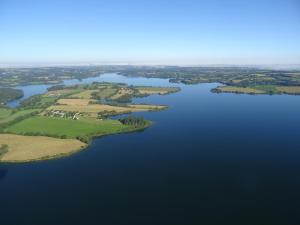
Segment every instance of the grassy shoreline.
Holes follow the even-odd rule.
[[[147,121],[147,124],[143,126],[139,127],[133,127],[129,129],[122,131],[114,133],[106,134],[96,134],[89,136],[89,142],[87,143],[83,143],[86,145],[83,147],[81,147],[77,149],[75,149],[67,153],[62,153],[56,154],[49,156],[50,155],[39,158],[26,160],[2,160],[0,157],[0,164],[13,164],[38,162],[52,160],[52,159],[56,159],[68,157],[75,154],[85,150],[86,149],[92,144],[93,139],[100,138],[112,135],[126,134],[131,133],[142,131],[151,126],[154,123],[151,121]],[[44,136],[47,137],[49,136]]]
[[[300,86],[286,86],[266,85],[261,85],[245,87],[233,86],[227,85],[229,86],[219,86],[215,88],[212,89],[211,92],[216,93],[229,93],[240,94],[259,95],[300,95]]]
[[[69,156],[86,148],[90,145],[93,138],[102,137],[109,135],[135,132],[143,130],[150,126],[152,122],[137,116],[129,116],[119,119],[111,119],[112,116],[117,115],[129,114],[136,112],[147,112],[164,110],[169,107],[165,105],[135,104],[131,101],[135,97],[142,97],[155,94],[162,95],[178,92],[180,88],[170,87],[136,86],[129,86],[125,84],[119,84],[98,82],[90,84],[67,86],[62,85],[51,87],[47,93],[33,96],[23,101],[17,109],[5,108],[0,108],[0,144],[7,145],[8,151],[1,154],[0,162],[6,162],[17,163],[39,161],[47,160]]]

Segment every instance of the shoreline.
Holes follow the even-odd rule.
[[[8,123],[1,124],[0,137],[0,144],[4,145],[8,145],[8,152],[0,154],[0,163],[27,163],[65,157],[69,156],[87,148],[92,142],[93,138],[98,138],[110,135],[142,131],[151,126],[152,122],[143,118],[129,119],[124,121],[124,123],[120,120],[109,119],[109,116],[120,115],[137,112],[152,112],[165,110],[170,107],[166,105],[153,105],[146,103],[135,104],[131,103],[133,97],[137,97],[141,94],[147,93],[147,96],[155,94],[169,94],[180,91],[180,88],[170,87],[140,86],[128,86],[127,84],[101,83],[95,83],[84,85],[74,85],[70,88],[60,87],[52,90],[48,90],[48,94],[41,95],[26,102],[17,113],[24,115],[18,117]],[[2,112],[4,119],[11,118],[12,113],[12,109],[8,112]],[[109,98],[111,102],[103,105],[102,100]],[[34,109],[39,110],[33,114],[26,111]],[[122,103],[123,98],[130,103]],[[78,94],[79,96],[71,97]]]
[[[280,88],[280,86],[274,86],[275,90],[271,92],[267,90],[260,89],[256,89],[251,87],[241,87],[235,86],[225,85],[223,86],[218,86],[210,90],[211,93],[218,94],[224,94],[228,93],[239,95],[239,94],[248,95],[270,95],[268,96],[277,95],[282,95],[295,96],[299,96],[300,94],[300,92],[288,92],[284,91],[276,90],[276,88]],[[231,88],[232,90],[229,89]]]
[[[85,146],[78,149],[76,149],[67,153],[63,153],[57,154],[50,156],[45,156],[40,158],[25,160],[12,160],[2,161],[0,157],[0,165],[7,164],[17,164],[32,163],[46,161],[50,160],[63,158],[71,156],[75,154],[83,151],[87,149],[92,143],[93,139],[107,137],[105,136],[115,135],[126,134],[144,131],[146,129],[150,127],[154,122],[150,121],[148,121],[148,123],[144,126],[133,129],[130,129],[125,131],[108,134],[96,135],[90,136],[89,142],[87,143],[81,141]],[[32,137],[30,136],[24,136],[27,137]],[[45,137],[49,137],[47,136],[42,136]],[[73,139],[68,139],[71,140]]]

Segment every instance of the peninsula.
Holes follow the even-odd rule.
[[[140,104],[134,104],[131,98],[138,97],[143,97],[154,94],[165,95],[179,91],[181,89],[174,87],[161,87],[129,86],[125,84],[105,83],[95,83],[88,85],[83,85],[67,86],[59,85],[49,88],[47,93],[39,95],[35,95],[21,102],[20,107],[15,109],[4,107],[0,107],[0,162],[25,162],[49,159],[69,155],[87,147],[90,142],[92,137],[142,130],[151,125],[151,121],[145,120],[144,118],[135,116],[129,116],[118,119],[111,119],[112,116],[136,112],[165,110],[168,106],[162,105]]]

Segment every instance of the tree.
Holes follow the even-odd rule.
[[[143,117],[131,116],[130,116],[123,118],[119,119],[120,122],[125,125],[131,125],[129,126],[139,127],[144,126],[148,123],[147,122]]]

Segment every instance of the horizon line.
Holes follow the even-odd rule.
[[[263,69],[261,68],[276,69],[300,69],[300,63],[298,64],[293,63],[293,64],[284,63],[282,64],[248,64],[246,63],[242,64],[237,63],[237,64],[226,63],[222,64],[215,63],[209,64],[159,64],[144,63],[146,64],[120,62],[112,63],[90,63],[86,62],[88,63],[36,63],[38,64],[32,63],[0,63],[0,68],[3,69],[8,68],[6,69],[13,68],[31,68],[54,67],[76,67],[87,66],[85,67],[92,66],[125,66],[148,67],[202,67],[249,67],[258,68]]]

